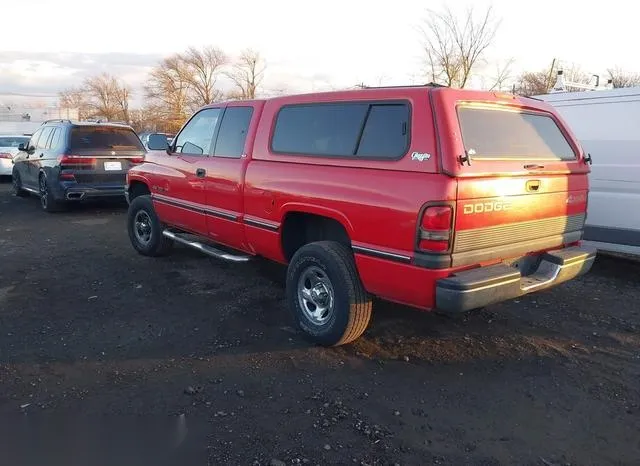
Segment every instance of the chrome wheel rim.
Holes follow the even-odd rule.
[[[320,268],[316,266],[310,266],[301,273],[297,287],[299,304],[306,318],[315,325],[322,325],[329,321],[333,315],[335,300],[334,289],[330,280],[324,271]]]
[[[40,197],[42,207],[46,209],[47,207],[48,199],[47,201],[48,195],[48,189],[45,176],[41,176],[39,181]]]
[[[151,219],[148,213],[143,210],[139,210],[136,214],[134,218],[134,233],[137,241],[143,245],[147,245],[151,241],[152,231],[151,223]]]

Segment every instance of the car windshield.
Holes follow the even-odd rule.
[[[132,129],[104,126],[90,126],[86,127],[76,127],[71,130],[70,147],[71,150],[101,150],[105,149],[116,150],[145,150],[140,140]]]
[[[17,148],[21,144],[27,144],[29,140],[29,136],[0,136],[0,147],[10,147]]]

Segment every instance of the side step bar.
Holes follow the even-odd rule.
[[[235,255],[205,244],[183,238],[180,234],[172,232],[168,230],[163,230],[163,235],[175,241],[198,250],[210,256],[227,261],[234,262],[246,262],[250,260],[250,256],[242,255]]]

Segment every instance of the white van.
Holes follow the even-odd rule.
[[[592,169],[590,177],[590,192],[584,238],[600,250],[640,256],[640,87],[577,92],[557,92],[533,97],[545,101],[557,109],[580,141],[584,149],[592,158]]]

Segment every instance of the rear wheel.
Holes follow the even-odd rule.
[[[156,213],[150,195],[142,195],[135,198],[131,203],[128,210],[128,216],[127,227],[130,240],[134,248],[139,253],[146,256],[162,256],[169,253],[173,245],[173,241],[162,234],[164,226],[160,221]]]
[[[42,172],[39,177],[39,183],[40,201],[42,209],[47,212],[51,213],[60,211],[64,207],[63,203],[55,199],[50,189],[46,175]]]
[[[351,250],[342,244],[329,241],[321,241],[305,245],[296,252],[289,265],[287,275],[287,296],[293,317],[299,329],[303,331],[307,337],[316,343],[325,346],[336,346],[349,343],[357,339],[366,329],[370,320],[372,305],[372,299],[365,290],[360,280]]]
[[[12,186],[13,194],[18,197],[26,197],[30,194],[22,188],[22,183],[19,172],[14,169],[12,173]]]

